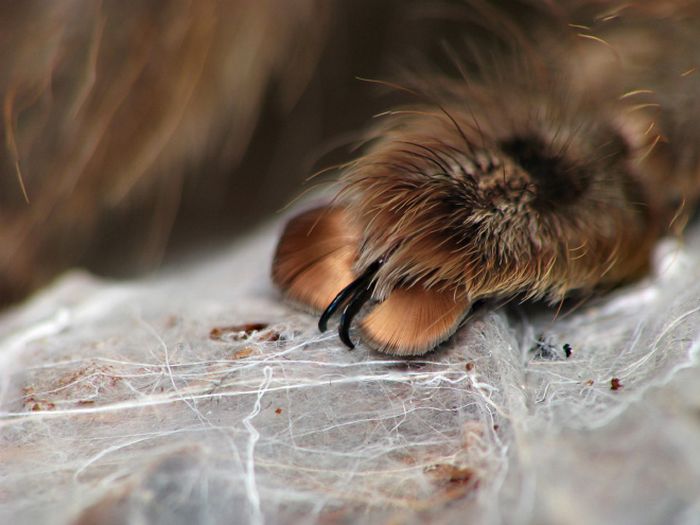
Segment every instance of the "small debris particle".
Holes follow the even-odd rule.
[[[475,365],[472,361],[466,363],[465,367],[467,371],[471,371],[474,370],[475,366]]]
[[[459,467],[447,464],[437,464],[427,467],[424,471],[436,481],[454,483],[468,483],[474,481],[475,474],[472,469],[465,467]]]
[[[530,352],[533,352],[535,359],[550,360],[554,360],[558,359],[557,353],[554,346],[546,340],[544,336],[540,335],[534,345],[530,348]]]
[[[261,333],[258,339],[261,341],[267,341],[272,342],[277,341],[281,338],[280,333],[274,330],[266,330],[265,332]]]
[[[246,358],[253,354],[256,350],[252,347],[246,347],[234,353],[232,357],[234,359],[241,359]]]
[[[494,424],[493,426],[493,430],[496,431],[498,431],[500,427],[498,424]]]
[[[593,386],[594,382],[594,380],[592,379],[588,379],[584,384],[587,386]]]
[[[570,344],[569,343],[565,343],[563,346],[563,348],[565,355],[567,359],[571,357],[572,353],[572,348]]]
[[[611,384],[610,389],[614,391],[619,389],[623,387],[623,386],[619,378],[613,377],[611,380]]]
[[[87,400],[80,400],[78,401],[78,405],[91,405],[95,403],[95,401],[86,399]]]
[[[30,410],[35,411],[54,410],[56,407],[55,403],[45,400],[40,399],[38,400],[32,398],[27,401],[34,404],[32,405]]]
[[[282,414],[282,409],[278,407],[278,408],[275,409],[275,414],[279,415]]]
[[[276,341],[280,339],[280,334],[274,330],[266,330],[269,325],[266,323],[247,323],[245,324],[212,328],[209,334],[210,339],[220,341],[243,341],[249,339],[254,335],[259,333],[258,339],[262,341]]]

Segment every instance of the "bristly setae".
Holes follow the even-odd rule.
[[[588,25],[576,25],[553,31],[549,38],[533,37],[534,62],[531,57],[482,65],[477,72],[459,67],[461,78],[432,77],[410,88],[427,102],[384,114],[364,153],[340,174],[341,189],[333,205],[308,211],[291,220],[282,234],[272,266],[272,279],[289,299],[323,314],[318,325],[323,331],[330,316],[341,309],[340,338],[350,347],[349,328],[364,303],[372,307],[359,322],[360,337],[372,348],[395,355],[421,355],[450,337],[478,299],[519,295],[556,301],[575,291],[585,292],[636,278],[648,271],[651,250],[656,240],[673,226],[683,225],[699,195],[698,123],[689,122],[698,104],[691,95],[700,85],[692,70],[699,55],[683,31],[676,31],[677,55],[671,60],[657,48],[678,21],[650,14],[651,6],[619,11],[610,19],[594,15]]]

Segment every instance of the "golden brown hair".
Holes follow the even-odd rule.
[[[183,198],[186,176],[192,195],[195,182],[231,177],[247,148],[265,104],[271,101],[284,114],[298,99],[316,65],[326,33],[330,5],[316,0],[286,1],[209,0],[161,2],[122,2],[118,0],[70,0],[50,3],[30,0],[4,3],[0,8],[0,88],[4,153],[0,158],[0,304],[5,303],[46,282],[58,270],[72,264],[83,264],[113,246],[117,239],[129,237],[135,240],[117,255],[121,265],[127,266],[135,251],[141,261],[158,260]]]
[[[450,50],[458,76],[432,73],[426,79],[404,83],[399,89],[421,99],[421,103],[386,112],[372,131],[364,153],[341,173],[339,193],[331,216],[316,210],[317,221],[311,227],[293,219],[281,239],[273,266],[273,279],[290,298],[318,309],[318,297],[313,304],[302,298],[310,274],[316,284],[324,273],[336,287],[322,287],[328,306],[322,321],[342,306],[340,337],[351,346],[348,331],[354,315],[367,299],[377,303],[360,323],[360,334],[371,347],[395,355],[423,354],[451,335],[476,301],[488,297],[506,298],[514,295],[558,301],[574,291],[585,293],[641,276],[648,270],[652,246],[678,217],[691,211],[700,191],[697,123],[687,121],[699,115],[693,95],[700,84],[692,74],[698,51],[691,51],[697,28],[685,9],[669,9],[661,19],[651,14],[652,7],[641,4],[602,15],[589,4],[566,15],[582,17],[579,24],[565,23],[566,17],[553,17],[548,28],[489,61]],[[357,258],[327,274],[328,259],[336,258],[336,250],[312,260],[306,273],[291,275],[282,270],[289,259],[327,240],[315,230],[340,213],[347,217],[344,226],[334,225],[334,231],[343,231],[351,245],[336,248],[346,254],[356,250]],[[658,45],[674,33],[673,45],[686,50],[671,62]]]

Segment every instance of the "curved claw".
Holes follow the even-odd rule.
[[[340,338],[349,348],[354,348],[348,334],[352,320],[361,307],[371,296],[371,288],[372,280],[374,276],[384,262],[384,258],[380,258],[369,265],[365,271],[356,279],[340,291],[326,308],[319,319],[318,326],[321,332],[327,331],[327,323],[330,318],[338,309],[341,305],[347,304],[341,316],[341,321],[339,331]]]
[[[319,332],[325,332],[327,329],[327,325],[328,321],[340,306],[349,300],[362,285],[363,283],[364,273],[360,278],[356,279],[340,291],[326,308],[320,317],[318,323]]]
[[[353,320],[355,316],[366,302],[371,298],[373,287],[369,286],[363,289],[358,289],[349,301],[341,315],[338,332],[342,342],[352,350],[354,346],[349,336],[349,331]]]

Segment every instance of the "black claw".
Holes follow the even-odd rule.
[[[362,289],[358,289],[346,306],[341,315],[338,331],[341,341],[352,350],[354,346],[349,336],[349,332],[353,319],[367,300],[369,300],[373,290],[373,286],[369,286]]]
[[[327,325],[328,321],[339,307],[352,297],[352,296],[363,283],[362,282],[364,274],[352,282],[340,291],[327,307],[319,318],[318,325],[319,330],[323,333],[327,330]]]
[[[318,324],[319,330],[324,333],[327,329],[327,325],[328,321],[332,316],[343,304],[348,303],[341,315],[339,330],[340,339],[350,348],[355,348],[349,337],[349,331],[352,320],[365,302],[371,297],[372,287],[372,280],[374,276],[384,262],[384,258],[380,258],[374,262],[356,279],[339,292],[320,316]]]

